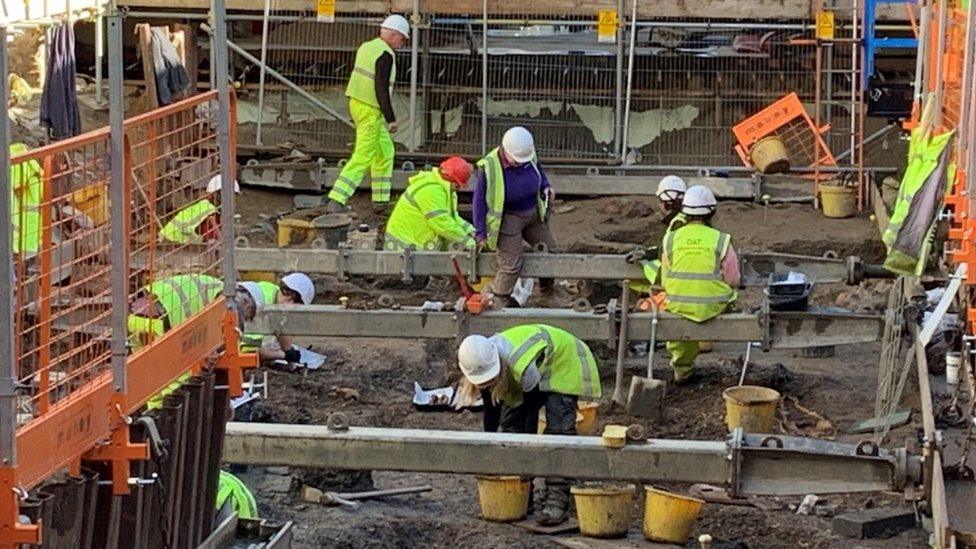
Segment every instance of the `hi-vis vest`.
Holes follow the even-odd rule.
[[[646,293],[651,293],[653,284],[657,284],[661,269],[661,260],[644,260],[640,261],[645,279],[631,280],[628,286],[634,291]],[[666,241],[669,234],[686,223],[687,219],[684,214],[679,212],[669,222],[661,243]]]
[[[254,333],[244,333],[241,337],[240,344],[242,352],[249,353],[255,352],[261,345],[264,338],[264,334]],[[260,288],[265,306],[274,305],[277,301],[277,297],[279,290],[279,286],[271,282],[264,281],[260,281],[256,283]]]
[[[499,156],[500,150],[497,147],[476,163],[485,172],[486,190],[485,197],[487,207],[486,222],[489,249],[496,249],[504,207],[505,198],[503,169]],[[546,219],[546,205],[543,198],[540,184],[540,191],[537,196],[537,203],[540,219]],[[532,159],[531,165],[541,179],[536,160]]]
[[[393,87],[396,77],[396,66],[394,50],[379,37],[364,43],[358,48],[355,59],[355,63],[346,90],[345,95],[375,108],[379,108],[379,103],[375,91],[375,67],[377,59],[384,53],[388,53],[394,57],[391,70],[389,88],[392,94]]]
[[[202,241],[202,236],[196,233],[199,226],[210,216],[218,212],[217,207],[207,199],[203,199],[179,211],[163,228],[160,233],[160,238],[178,244],[197,243]]]
[[[721,263],[731,244],[730,236],[701,223],[692,222],[666,234],[665,242],[665,254],[661,273],[662,281],[666,295],[666,310],[697,322],[703,322],[720,314],[737,298],[737,292],[722,279]]]
[[[246,519],[257,518],[258,514],[258,508],[255,500],[249,489],[236,476],[224,471],[220,471],[219,476],[219,482],[215,508],[219,511],[230,498],[231,504],[238,517]]]
[[[535,364],[541,376],[538,388],[542,391],[582,397],[595,400],[600,398],[602,392],[599,374],[595,360],[589,348],[580,340],[570,333],[555,327],[539,324],[527,324],[505,330],[498,335],[510,343],[512,350],[510,354],[502,357],[514,382],[510,384],[511,390],[503,397],[507,404],[516,405],[521,401],[522,393],[519,383],[525,371],[530,365]]]
[[[143,290],[159,303],[166,312],[165,316],[160,318],[151,318],[134,315],[129,315],[127,321],[128,330],[134,350],[141,346],[141,338],[136,336],[140,333],[151,333],[155,337],[161,337],[166,330],[173,328],[200,311],[220,294],[223,288],[223,282],[219,279],[205,275],[175,275],[147,285]]]
[[[32,255],[37,253],[41,246],[42,239],[41,230],[42,222],[40,210],[43,199],[43,190],[42,169],[40,164],[36,159],[21,163],[11,164],[10,169],[10,185],[12,201],[13,253]],[[11,156],[24,153],[30,149],[23,143],[12,143],[9,148]]]
[[[473,227],[457,215],[457,195],[453,190],[450,183],[441,177],[437,169],[422,171],[410,178],[408,187],[398,201],[388,221],[384,238],[385,248],[391,250],[401,250],[413,246],[418,249],[427,250],[446,250],[450,244],[457,242],[467,247],[474,246]]]

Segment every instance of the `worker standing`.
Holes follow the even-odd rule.
[[[513,327],[491,336],[473,335],[464,338],[458,349],[459,366],[467,382],[462,384],[460,405],[464,405],[480,392],[485,404],[485,430],[494,431],[500,426],[504,433],[537,433],[539,410],[545,407],[546,419],[545,434],[576,435],[577,398],[596,400],[601,396],[600,378],[595,359],[587,345],[570,333],[557,328],[541,324],[527,324]],[[570,488],[568,479],[547,477],[537,509],[542,508],[536,521],[544,525],[557,525],[567,520],[570,504]]]
[[[491,300],[488,307],[497,308],[513,305],[512,292],[519,277],[523,262],[523,240],[533,246],[543,244],[551,250],[557,246],[549,227],[549,206],[555,198],[555,192],[538,162],[532,134],[524,127],[512,127],[504,134],[501,145],[490,152],[476,164],[480,168],[474,189],[473,206],[473,218],[478,245],[496,251],[495,277],[490,286]],[[544,292],[552,292],[552,278],[539,281]]]
[[[395,150],[391,134],[396,132],[399,126],[392,105],[392,91],[396,77],[396,63],[394,50],[404,45],[410,37],[410,26],[407,20],[399,15],[390,15],[381,23],[380,36],[362,44],[357,51],[355,61],[345,93],[349,100],[349,110],[355,124],[356,135],[353,153],[342,169],[329,194],[328,213],[338,213],[344,211],[347,204],[369,169],[371,175],[373,204],[376,211],[384,211],[389,202]]]
[[[446,250],[454,243],[469,249],[475,245],[473,226],[457,213],[457,191],[466,189],[473,170],[471,164],[459,157],[450,157],[434,169],[420,172],[410,178],[407,189],[400,197],[388,221],[384,240],[386,250],[401,250],[411,246],[423,250]]]
[[[710,226],[716,207],[716,198],[707,187],[693,186],[684,196],[681,212],[687,218],[684,225],[667,233],[664,242],[661,277],[665,292],[665,309],[695,322],[704,322],[721,314],[735,301],[741,277],[737,257],[729,235]],[[671,358],[675,381],[680,384],[689,382],[692,378],[694,361],[699,351],[699,341],[670,341],[666,346]]]
[[[315,294],[314,284],[307,274],[299,272],[294,272],[286,275],[282,278],[280,284],[266,281],[254,282],[261,294],[261,302],[265,305],[281,305],[285,306],[297,304],[309,305],[313,302]],[[277,346],[263,346],[265,335],[256,333],[245,333],[242,337],[242,352],[257,352],[261,362],[277,360],[284,360],[291,364],[297,364],[301,362],[300,351],[293,346],[291,337],[279,334],[274,336],[277,341]]]
[[[180,244],[199,243],[205,241],[219,240],[219,211],[214,202],[219,202],[219,193],[222,186],[220,174],[210,179],[206,187],[207,196],[178,211],[160,231],[160,240]],[[235,180],[234,185],[234,193],[240,193],[240,186]]]

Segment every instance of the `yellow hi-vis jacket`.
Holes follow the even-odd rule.
[[[469,249],[474,246],[474,227],[457,213],[457,195],[452,188],[450,182],[444,179],[436,168],[428,171],[423,171],[411,177],[407,188],[398,201],[388,221],[384,238],[386,250],[400,250],[411,246],[424,250],[446,250],[453,243],[458,243]]]
[[[737,297],[737,292],[722,279],[721,263],[731,244],[730,236],[702,223],[692,222],[666,234],[661,274],[662,282],[666,295],[666,310],[697,322],[703,322],[721,314]]]
[[[40,163],[35,160],[10,165],[10,185],[12,201],[13,253],[31,255],[35,254],[40,250],[42,239],[41,231],[42,220],[40,210],[43,200],[43,190],[42,169]],[[11,156],[24,153],[30,149],[23,143],[12,143],[9,148]]]
[[[389,53],[395,57],[392,47],[378,37],[362,44],[357,51],[353,69],[345,92],[346,96],[378,109],[379,104],[375,91],[375,67],[377,59],[384,53]],[[390,76],[390,88],[391,94],[396,77],[396,65],[395,60],[392,66]]]
[[[486,215],[487,243],[490,249],[496,249],[504,210],[505,197],[503,168],[501,163],[499,149],[495,148],[476,163],[484,171],[486,184],[485,198],[487,209]],[[546,220],[547,206],[542,194],[541,187],[537,197],[537,205],[540,219]],[[538,174],[537,162],[533,160],[531,164]]]
[[[202,242],[202,236],[197,233],[198,227],[209,217],[219,212],[217,207],[207,199],[203,199],[194,203],[179,211],[163,228],[160,233],[160,239],[178,244],[197,243]]]

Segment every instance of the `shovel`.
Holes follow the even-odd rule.
[[[650,419],[655,419],[660,416],[664,397],[665,384],[663,380],[655,380],[653,376],[653,364],[657,335],[657,329],[659,318],[659,310],[658,305],[654,300],[650,300],[652,307],[652,317],[650,338],[647,359],[647,377],[636,376],[632,377],[626,408],[629,413]]]

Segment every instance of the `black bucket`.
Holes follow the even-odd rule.
[[[312,222],[315,227],[317,232],[323,235],[325,240],[325,247],[328,249],[338,249],[339,245],[347,240],[348,229],[352,222],[352,218],[346,214],[334,213],[332,214],[326,214],[315,218]]]

